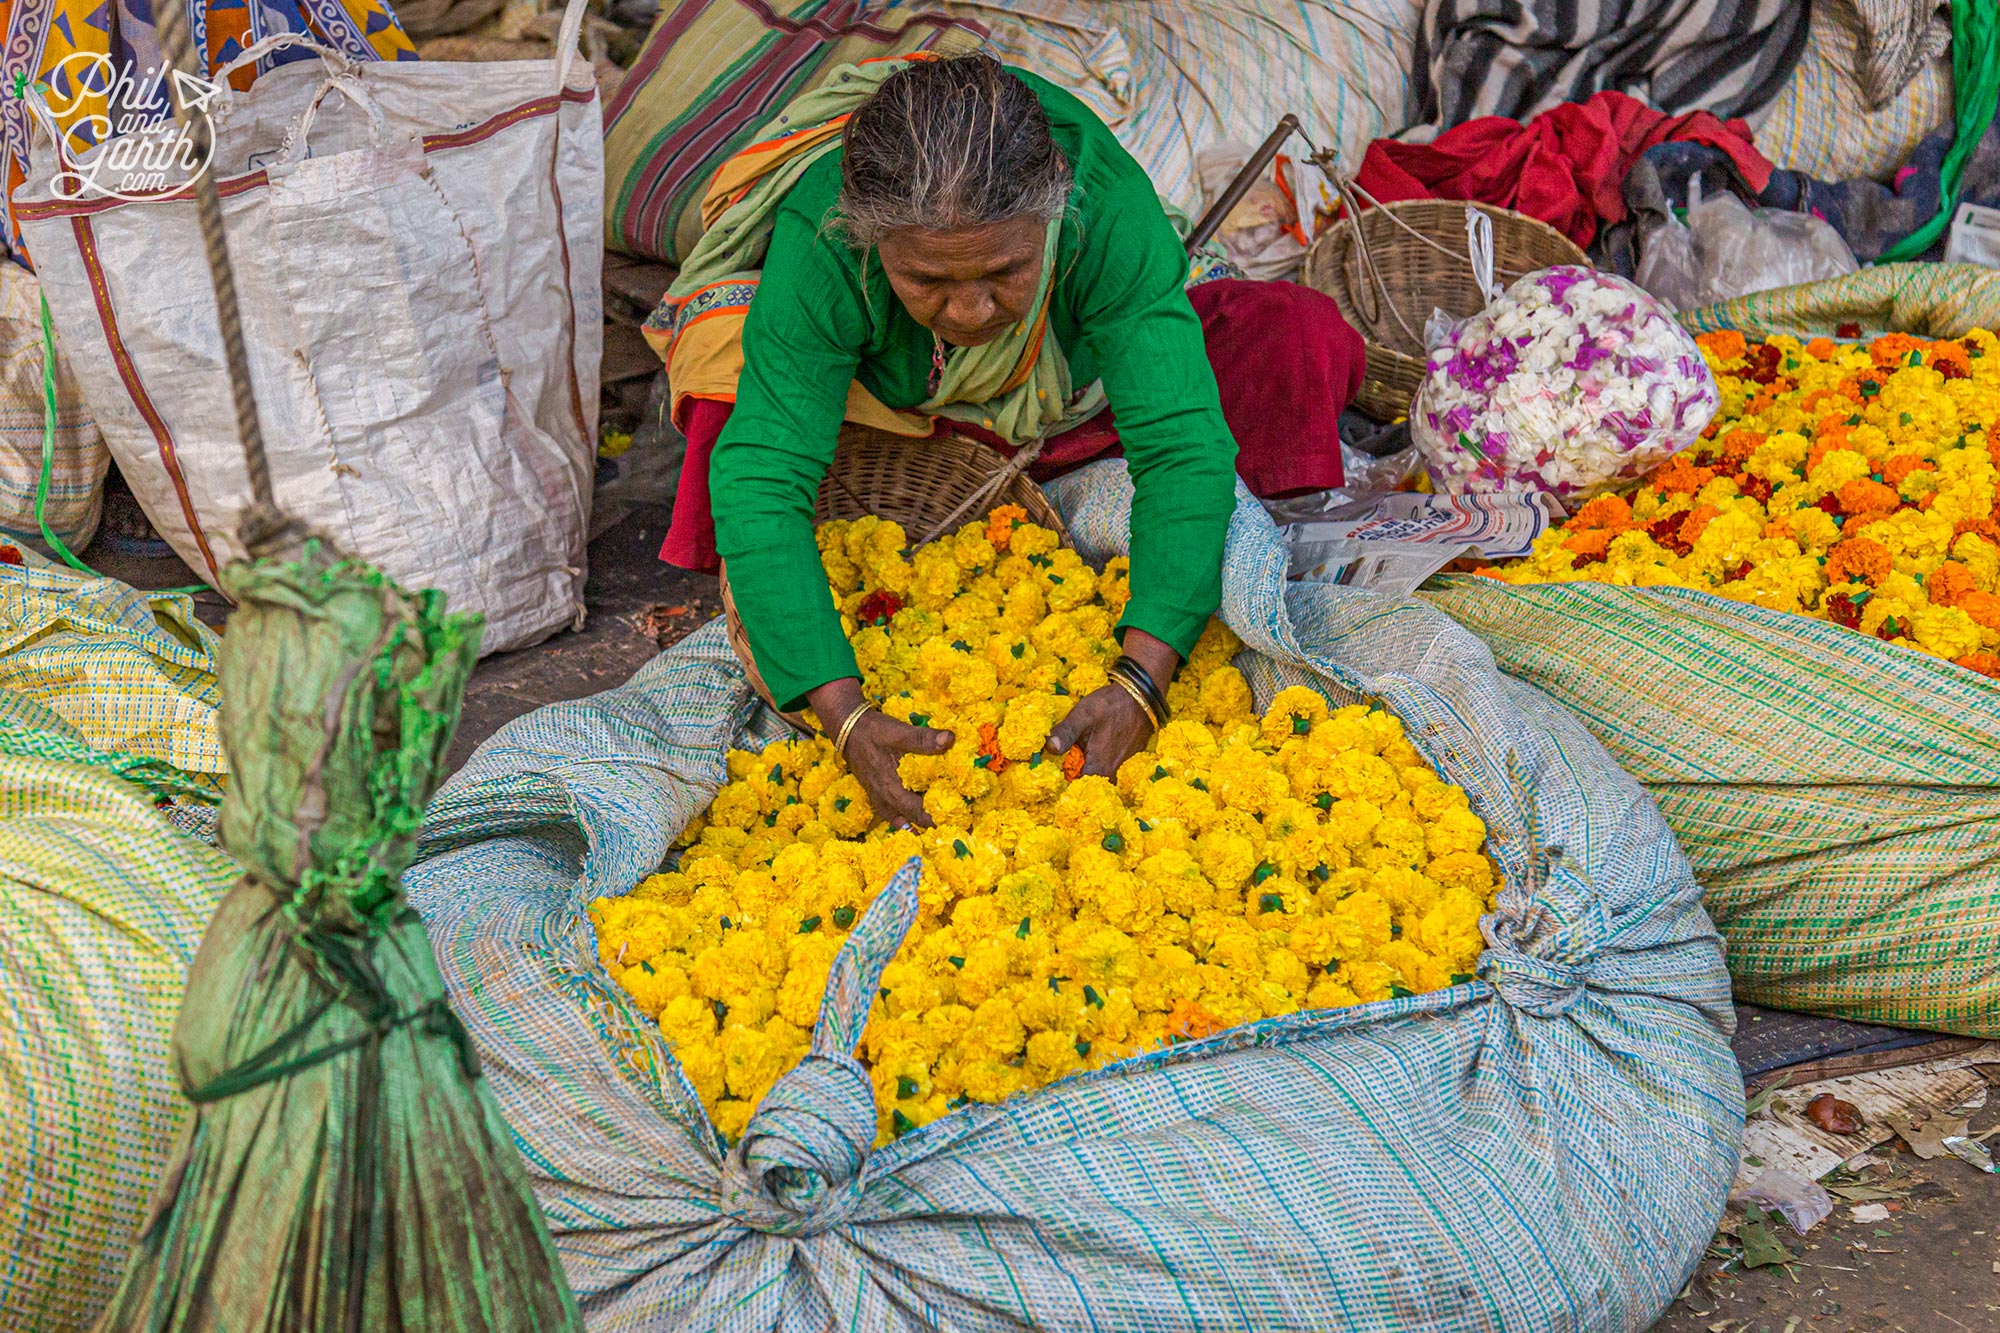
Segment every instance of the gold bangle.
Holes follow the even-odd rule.
[[[1154,730],[1158,731],[1160,724],[1157,716],[1139,688],[1120,673],[1112,672],[1107,674],[1109,679],[1126,692],[1141,709]]]
[[[865,700],[847,715],[838,729],[834,742],[836,752],[843,760],[846,744],[853,729],[863,714],[870,710],[871,706]]]

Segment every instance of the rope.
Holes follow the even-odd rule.
[[[1409,324],[1376,263],[1369,242],[1365,219],[1369,215],[1381,217],[1425,246],[1456,263],[1472,267],[1477,278],[1479,266],[1466,253],[1454,251],[1416,229],[1399,217],[1393,207],[1381,204],[1351,176],[1334,171],[1331,162],[1322,161],[1354,227],[1355,240],[1348,253],[1350,289],[1355,296],[1357,311],[1373,328],[1380,328],[1384,305],[1409,340],[1419,348],[1425,343],[1421,333]],[[1490,274],[1512,278],[1524,277],[1525,271],[1494,264]],[[1473,204],[1466,204],[1468,212],[1484,218],[1490,234],[1490,216]],[[1372,286],[1363,279],[1372,279]]]
[[[192,112],[175,80],[173,106],[193,148],[192,160],[201,164],[190,185],[215,295],[225,362],[229,375],[238,434],[253,502],[239,519],[239,537],[253,554],[270,553],[298,533],[277,507],[250,377],[239,304],[213,169],[214,144],[208,119]],[[171,68],[191,74],[206,73],[206,62],[198,62],[190,42],[185,9],[179,2],[156,6],[157,31],[163,55]]]

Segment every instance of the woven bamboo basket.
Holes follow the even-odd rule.
[[[1038,486],[997,451],[956,434],[917,440],[866,427],[845,425],[833,461],[815,499],[815,523],[871,516],[899,523],[915,547],[985,517],[1004,503],[1025,509],[1028,521],[1051,530],[1068,546],[1069,536],[1056,510]],[[727,637],[757,695],[801,731],[812,732],[803,713],[779,710],[755,662],[733,598],[725,566],[720,576]]]
[[[1366,367],[1356,406],[1385,422],[1406,416],[1425,373],[1424,325],[1436,308],[1460,319],[1478,312],[1485,304],[1467,249],[1466,209],[1477,208],[1492,220],[1495,284],[1504,288],[1523,275],[1554,265],[1589,265],[1584,253],[1564,235],[1539,220],[1498,207],[1454,201],[1418,200],[1376,204],[1362,211],[1350,200],[1347,216],[1323,233],[1309,250],[1304,267],[1305,284],[1328,295],[1366,341]]]

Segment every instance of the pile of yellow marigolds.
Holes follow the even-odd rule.
[[[859,1054],[872,1071],[883,1141],[971,1101],[990,1103],[1086,1069],[1262,1018],[1440,989],[1468,979],[1483,945],[1478,923],[1496,891],[1483,828],[1461,789],[1442,782],[1387,712],[1358,705],[1333,712],[1313,689],[1281,689],[1260,717],[1233,659],[1241,644],[1212,621],[1168,694],[1175,718],[1111,780],[1080,774],[1081,754],[1045,755],[1049,734],[1075,700],[1104,685],[1128,588],[1124,559],[1098,572],[1011,506],[907,557],[901,529],[872,519],[822,525],[818,545],[870,696],[893,716],[954,732],[949,754],[905,757],[901,776],[922,795],[934,829],[889,831],[826,739],[798,739],[728,756],[729,782],[686,835],[678,867],[591,907],[605,967],[658,1025],[721,1132],[739,1138],[760,1097],[806,1052],[834,955],[875,894],[910,857],[922,857],[921,917],[885,972]]]
[[[1959,341],[1926,341],[1891,333],[1866,346],[1776,337],[1754,347],[1733,331],[1698,339],[1722,390],[1722,408],[1701,444],[1671,461],[1628,498],[1602,496],[1541,537],[1528,560],[1488,573],[1513,583],[1584,581],[1689,587],[1768,607],[1825,619],[2000,677],[2000,511],[1995,508],[2000,420],[2000,341],[1982,329]]]

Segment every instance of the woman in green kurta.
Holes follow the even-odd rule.
[[[1081,700],[1048,743],[1055,753],[1080,744],[1088,772],[1108,775],[1149,740],[1167,683],[1219,602],[1221,553],[1234,498],[1235,453],[1197,317],[1184,290],[1189,265],[1179,236],[1143,171],[1085,106],[1049,83],[977,55],[904,64],[847,118],[838,146],[810,161],[769,209],[768,249],[741,334],[733,410],[701,392],[699,361],[675,369],[674,395],[703,399],[697,418],[726,411],[706,469],[714,538],[757,663],[774,697],[788,707],[808,703],[830,734],[845,734],[844,754],[883,819],[927,825],[921,801],[902,786],[895,764],[903,753],[943,753],[954,738],[864,707],[858,670],[822,571],[812,531],[813,501],[854,398],[948,417],[1003,441],[1054,435],[1109,402],[1133,481],[1131,598],[1118,628],[1130,679],[1161,693],[1156,711],[1115,681]],[[701,515],[678,512],[665,557],[700,539]],[[682,313],[728,283],[719,278],[681,299]]]

